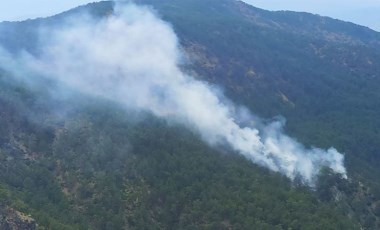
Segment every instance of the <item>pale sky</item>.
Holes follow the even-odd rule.
[[[95,2],[98,0],[0,0],[0,21],[7,21],[24,20],[29,18],[44,17],[51,16],[57,14],[75,7],[81,5],[86,4],[91,2]]]
[[[380,31],[380,0],[243,0],[246,2],[260,8],[271,10],[287,10],[307,12],[318,14],[356,23],[369,27],[378,31]],[[30,18],[50,16],[86,3],[97,1],[95,0],[0,0],[0,21],[5,21],[24,20]]]

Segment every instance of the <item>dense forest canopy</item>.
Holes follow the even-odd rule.
[[[150,5],[164,21],[169,22],[178,37],[181,48],[185,55],[181,70],[201,80],[222,88],[227,96],[265,119],[281,115],[287,119],[286,131],[306,145],[326,148],[333,146],[345,154],[349,180],[343,179],[327,167],[323,169],[315,188],[310,188],[296,178],[293,182],[284,176],[252,163],[227,146],[211,147],[184,125],[171,123],[148,112],[128,110],[115,101],[74,91],[63,95],[54,92],[56,82],[36,75],[34,84],[24,80],[27,73],[19,73],[22,78],[7,70],[10,66],[1,66],[0,77],[0,194],[1,204],[33,217],[41,229],[248,229],[260,229],[378,229],[380,211],[379,152],[379,78],[380,34],[366,28],[336,20],[304,13],[280,12],[269,12],[249,6],[241,2],[228,0],[189,0],[161,1],[139,0],[138,4]],[[37,28],[62,26],[65,19],[82,11],[90,12],[96,20],[102,20],[113,12],[114,2],[100,2],[77,8],[51,18],[14,22],[0,23],[0,45],[12,54],[17,55],[24,50],[38,56],[40,40]]]

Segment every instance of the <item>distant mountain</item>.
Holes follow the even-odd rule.
[[[264,11],[239,1],[225,0],[138,0],[134,2],[153,7],[161,17],[172,25],[179,38],[187,59],[182,68],[197,78],[222,87],[229,97],[268,120],[280,114],[287,119],[287,131],[303,143],[327,148],[333,145],[346,154],[349,180],[343,180],[327,171],[322,175],[315,190],[292,183],[282,176],[254,165],[241,157],[210,148],[196,136],[182,127],[174,127],[148,114],[141,117],[131,112],[126,112],[117,105],[85,96],[81,100],[48,98],[44,92],[51,82],[45,82],[41,89],[33,89],[14,79],[5,71],[0,72],[0,201],[7,206],[32,215],[42,229],[247,229],[254,227],[260,229],[378,229],[380,221],[380,184],[379,180],[380,146],[380,89],[380,33],[351,23],[305,13]],[[100,20],[113,12],[114,2],[101,2],[86,5],[50,18],[24,21],[0,23],[0,45],[14,54],[26,50],[38,56],[38,26],[58,26],[66,17],[88,10]],[[52,103],[57,109],[63,104],[72,104],[67,112],[69,120],[56,119],[56,112],[49,109]],[[75,103],[83,103],[79,110]]]

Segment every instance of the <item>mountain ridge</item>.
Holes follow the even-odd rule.
[[[354,182],[343,182],[333,176],[321,181],[326,184],[318,193],[318,199],[299,188],[290,189],[286,182],[279,182],[291,192],[278,191],[275,198],[263,196],[259,188],[253,186],[254,193],[239,193],[252,203],[255,196],[261,193],[263,205],[256,204],[261,208],[273,211],[279,209],[285,213],[284,208],[267,208],[273,204],[267,201],[273,198],[279,201],[285,197],[297,211],[307,210],[307,214],[316,213],[315,220],[324,215],[327,209],[336,210],[329,205],[344,206],[345,210],[338,210],[369,229],[376,229],[378,221],[377,212],[379,202],[376,164],[379,160],[376,128],[380,126],[376,119],[378,78],[379,34],[359,27],[344,29],[336,37],[330,38],[329,27],[315,32],[313,25],[299,29],[296,25],[304,25],[301,20],[309,20],[310,15],[298,14],[289,16],[285,13],[271,14],[254,8],[235,1],[157,1],[144,0],[136,2],[154,6],[159,15],[172,24],[189,59],[183,68],[203,80],[222,87],[231,98],[267,118],[282,114],[288,119],[288,130],[305,144],[326,147],[335,145],[347,153],[349,174]],[[200,204],[189,198],[199,194],[200,189],[187,184],[189,191],[180,186],[180,177],[191,182],[197,180],[183,176],[187,173],[200,177],[191,168],[181,172],[174,162],[182,164],[185,157],[178,159],[164,140],[156,141],[150,131],[154,133],[167,132],[173,143],[180,143],[187,138],[198,146],[204,146],[188,133],[179,140],[173,137],[183,132],[176,129],[168,131],[166,126],[159,121],[152,126],[148,121],[143,132],[130,128],[137,136],[130,135],[142,152],[149,156],[146,160],[137,154],[125,158],[116,148],[115,154],[132,168],[125,183],[130,185],[128,215],[130,226],[147,221],[152,225],[178,227],[179,219],[206,228],[240,228],[236,221],[230,223],[217,219],[225,214],[229,219],[232,214],[227,210],[237,210],[232,203],[228,209],[222,203],[223,197],[234,201],[228,192],[220,196],[214,191],[227,190],[229,185],[221,176],[221,165],[214,176],[221,185],[213,184]],[[46,150],[55,149],[52,156],[41,154],[48,169],[54,172],[50,178],[57,178],[49,185],[57,189],[65,189],[65,193],[53,198],[62,201],[62,207],[71,208],[65,203],[68,199],[80,213],[81,207],[86,207],[84,226],[101,215],[91,211],[95,207],[102,210],[109,208],[118,215],[106,214],[117,224],[122,223],[124,217],[105,203],[103,207],[95,204],[97,194],[105,199],[111,199],[93,184],[110,189],[117,199],[123,196],[118,189],[124,185],[115,182],[109,186],[106,181],[115,181],[123,177],[124,169],[111,159],[106,161],[120,169],[115,175],[98,163],[106,158],[107,135],[119,140],[108,128],[117,127],[95,106],[94,112],[80,112],[75,120],[50,131],[34,134],[48,142]],[[33,54],[36,42],[35,29],[42,20],[55,20],[59,23],[60,19],[47,18],[22,23],[0,24],[1,31],[14,31],[12,36],[7,32],[0,36],[0,42],[12,51],[17,52],[25,48]],[[268,213],[254,222],[264,229],[273,229],[278,223],[279,229],[292,226],[296,229],[305,228],[294,220],[287,222],[280,212],[276,214],[277,220],[270,219]],[[98,16],[106,16],[112,7],[111,1],[86,5]],[[192,211],[201,206],[208,211],[205,223],[196,222],[197,213]],[[181,195],[191,200],[191,204],[184,204],[170,189],[178,185]],[[165,146],[158,156],[154,156],[146,143],[155,143],[151,146]],[[22,89],[15,87],[14,92],[19,101],[29,97]],[[255,179],[263,183],[266,172],[247,168],[243,170],[252,170],[259,176]],[[311,208],[292,203],[295,196],[307,204],[313,204]],[[163,203],[163,196],[177,204],[172,210]],[[187,210],[188,216],[178,217],[172,213],[176,210]],[[203,172],[216,169],[206,165],[208,161],[197,155],[204,164]],[[249,181],[239,182],[233,177],[228,177],[237,187],[242,182],[246,187]],[[156,170],[139,173],[138,169],[144,169],[144,164]],[[101,217],[101,226],[116,226]],[[24,188],[26,194],[34,182],[27,181]],[[211,208],[213,204],[227,212],[220,213]],[[88,166],[79,162],[86,161],[84,157],[93,158]],[[15,139],[27,143],[22,137],[29,136],[26,132]],[[219,200],[215,203],[207,203],[207,196]],[[150,221],[143,217],[144,210],[149,211]],[[305,216],[301,221],[312,223],[311,217]],[[358,133],[350,134],[349,123]],[[167,164],[159,160],[159,156],[166,156]],[[75,140],[77,135],[84,141],[82,145]],[[31,136],[27,147],[35,146]],[[108,130],[98,137],[94,133],[103,130]],[[16,131],[22,127],[21,122],[14,125]],[[9,94],[5,93],[2,100],[9,101]],[[367,175],[363,168],[372,170],[372,175]],[[282,180],[276,175],[268,181]],[[132,203],[136,199],[144,199],[143,203]],[[198,151],[204,152],[213,151],[199,147]],[[159,183],[169,183],[166,178],[173,184],[167,187]],[[245,207],[247,212],[256,212],[251,207]],[[208,220],[215,220],[215,225],[207,225]],[[121,111],[112,115],[120,119]],[[95,140],[106,140],[98,146]],[[155,210],[149,209],[149,204],[155,204]],[[70,159],[76,159],[75,164],[70,166]],[[188,149],[195,148],[191,143],[187,143]],[[60,155],[65,156],[67,151],[67,159],[60,159]],[[273,185],[265,185],[266,192]],[[328,226],[328,218],[321,225]],[[273,15],[268,19],[264,18],[265,14]],[[313,30],[305,35],[301,31]],[[53,144],[49,143],[50,137],[55,140]],[[66,17],[71,11],[58,17]],[[93,146],[97,146],[101,151],[97,152]],[[47,221],[39,214],[39,220]],[[362,30],[369,35],[361,36]],[[134,157],[145,163],[139,164]],[[41,149],[47,144],[39,143]],[[236,169],[231,169],[232,174],[237,173]],[[178,173],[173,175],[168,168]],[[248,15],[240,13],[254,11]],[[231,163],[233,168],[240,164]],[[150,191],[156,195],[150,198]],[[111,123],[110,127],[102,119]],[[237,160],[243,165],[245,160]],[[329,201],[319,203],[319,199]],[[164,219],[164,223],[159,221],[160,217]],[[165,192],[172,195],[166,197]],[[79,198],[74,196],[78,192]]]

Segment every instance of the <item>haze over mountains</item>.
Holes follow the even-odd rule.
[[[119,229],[125,227],[133,229],[248,229],[253,226],[263,229],[377,229],[379,221],[380,195],[378,176],[379,127],[379,70],[380,34],[361,26],[304,13],[263,11],[240,2],[227,0],[141,1],[136,2],[150,7],[121,5],[117,9],[112,1],[89,4],[50,18],[0,24],[1,64],[1,160],[1,199],[6,206],[32,215],[42,227],[58,229],[76,229],[80,228]],[[284,117],[287,121],[285,129],[296,141],[283,133]],[[337,147],[326,151],[312,146],[324,148]],[[249,109],[263,118],[251,115]],[[236,152],[244,155],[248,160],[239,157]],[[61,212],[70,212],[62,217]]]

